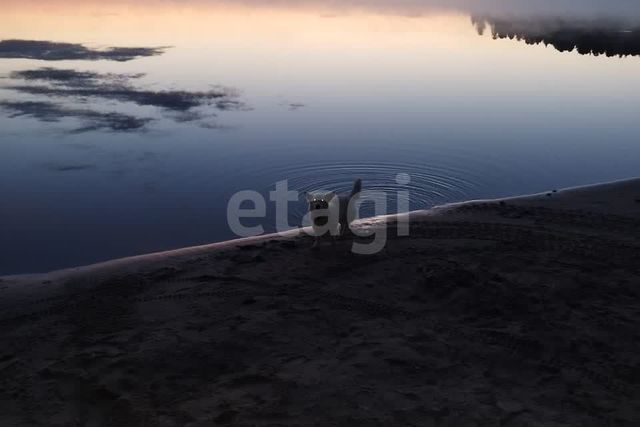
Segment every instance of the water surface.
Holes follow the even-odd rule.
[[[391,208],[395,190],[410,190],[413,210],[466,199],[505,196],[637,176],[640,164],[638,92],[640,88],[639,23],[626,1],[602,11],[588,2],[549,3],[535,9],[523,2],[513,2],[508,10],[459,4],[446,8],[436,2],[361,2],[339,7],[324,3],[248,2],[241,6],[220,2],[117,2],[108,6],[83,2],[9,2],[0,20],[0,40],[21,40],[0,46],[0,274],[40,271],[233,238],[226,221],[226,204],[232,193],[249,188],[266,194],[285,178],[293,190],[347,190],[356,176],[362,178],[366,188],[389,191]],[[303,202],[291,205],[291,224],[298,224],[305,209]],[[274,229],[274,208],[262,223],[267,231]],[[396,184],[397,173],[410,173],[410,185]]]

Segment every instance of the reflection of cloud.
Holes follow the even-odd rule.
[[[41,95],[51,97],[74,97],[81,98],[92,97],[123,102],[131,102],[143,106],[154,106],[169,110],[181,112],[187,111],[193,108],[205,105],[212,105],[221,110],[228,110],[239,106],[238,102],[225,98],[229,95],[222,91],[197,92],[181,91],[156,91],[140,90],[124,87],[114,87],[108,86],[60,88],[45,86],[13,85],[5,88],[31,95]]]
[[[83,124],[80,128],[75,129],[73,133],[78,133],[97,130],[124,131],[142,130],[144,126],[152,120],[147,118],[141,118],[130,115],[112,112],[105,113],[86,109],[69,108],[61,105],[49,102],[19,101],[1,101],[0,107],[10,112],[12,118],[19,117],[32,117],[45,122],[56,122],[66,118],[75,118],[81,120]]]
[[[227,110],[236,109],[242,106],[240,102],[232,98],[237,95],[230,89],[220,88],[204,92],[171,90],[165,91],[155,91],[139,89],[132,86],[130,81],[142,75],[112,74],[105,74],[72,70],[42,68],[40,69],[14,72],[11,78],[20,78],[29,81],[40,81],[50,83],[50,85],[10,85],[5,88],[32,95],[41,95],[67,98],[72,97],[83,98],[92,97],[123,102],[130,102],[143,106],[153,106],[177,112],[187,112],[193,108],[208,105],[213,105],[220,110]]]
[[[165,52],[165,48],[131,47],[111,47],[106,49],[100,50],[88,48],[81,44],[69,43],[60,43],[48,41],[20,40],[4,40],[0,42],[0,58],[22,58],[52,61],[61,60],[109,60],[123,62],[132,60],[141,57],[146,57],[160,55]]]
[[[92,164],[60,164],[48,163],[44,165],[46,169],[56,172],[66,172],[81,171],[90,169],[94,169],[96,166]]]
[[[616,21],[606,20],[601,21],[595,20],[586,21],[555,18],[501,18],[478,16],[473,16],[472,21],[481,36],[488,26],[494,39],[512,39],[521,40],[528,44],[541,44],[550,45],[561,52],[577,50],[577,52],[584,55],[588,54],[614,56],[640,56],[640,26],[630,27]]]
[[[301,102],[296,102],[285,99],[283,99],[277,104],[286,108],[290,111],[296,111],[300,109],[305,108],[307,105]]]
[[[208,107],[218,111],[239,110],[245,108],[244,104],[238,100],[236,91],[225,88],[215,88],[208,91],[165,90],[157,91],[134,87],[133,82],[145,75],[141,74],[102,73],[69,69],[40,68],[38,69],[17,71],[10,74],[10,78],[15,82],[2,87],[16,92],[47,99],[39,102],[6,102],[0,103],[4,108],[13,112],[13,116],[29,116],[44,121],[56,121],[64,117],[74,117],[91,124],[79,130],[83,131],[103,129],[109,129],[113,131],[127,131],[142,129],[152,119],[136,117],[130,114],[112,113],[104,113],[83,108],[70,107],[49,101],[49,99],[64,100],[68,102],[85,104],[90,99],[157,107],[168,113],[168,117],[179,123],[199,121],[216,116],[213,112],[205,110]],[[214,127],[209,123],[199,123],[204,127]],[[22,80],[17,85],[16,80]]]
[[[100,81],[107,81],[114,84],[132,79],[144,77],[144,74],[130,74],[100,73],[88,71],[80,71],[68,69],[57,69],[49,67],[44,67],[39,69],[29,70],[15,71],[10,74],[11,79],[20,79],[28,81],[44,81],[58,85],[67,85],[80,86],[95,85]]]

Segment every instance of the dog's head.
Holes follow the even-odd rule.
[[[335,193],[307,193],[306,196],[310,211],[319,210],[325,210],[329,209],[329,204],[334,197],[335,197]]]
[[[329,207],[331,202],[335,196],[335,193],[307,193],[306,197],[309,207],[309,211],[311,212],[313,219],[315,225],[322,226],[327,224],[329,219]]]

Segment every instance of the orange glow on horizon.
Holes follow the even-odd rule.
[[[0,17],[0,39],[14,38],[111,45],[210,45],[220,39],[233,40],[239,43],[251,42],[257,44],[274,42],[313,47],[339,45],[372,46],[381,47],[407,43],[407,33],[417,40],[426,38],[415,34],[437,36],[444,45],[474,34],[467,16],[452,13],[413,17],[362,11],[329,15],[326,10],[315,10],[309,7],[290,9],[232,5],[178,4],[163,2],[153,5],[121,3],[112,4],[65,1],[43,4],[36,1],[21,2],[10,0]]]

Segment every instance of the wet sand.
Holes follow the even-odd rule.
[[[269,236],[137,257],[41,275],[0,278],[0,374],[0,425],[5,426],[328,426],[639,426],[640,420],[640,179],[636,179],[509,199],[467,202],[410,214],[410,237],[396,237],[396,216],[364,221],[359,227],[387,230],[389,240],[382,253],[366,256],[350,253],[352,237],[311,250],[312,238],[296,231],[286,236]]]

